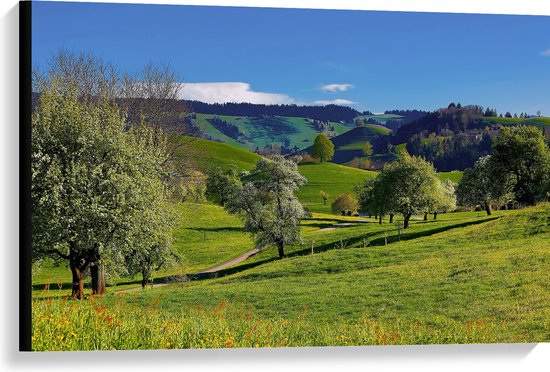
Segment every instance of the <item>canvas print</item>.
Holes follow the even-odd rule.
[[[497,15],[57,2],[31,2],[31,67],[28,71],[30,111],[22,120],[30,132],[30,261],[22,270],[32,275],[30,311],[30,349],[39,351],[281,347],[550,342],[550,70],[549,17]]]

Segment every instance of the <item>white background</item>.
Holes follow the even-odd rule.
[[[147,371],[172,368],[179,370],[198,369],[208,371],[213,369],[247,371],[311,370],[326,371],[369,370],[443,371],[525,371],[550,370],[550,344],[482,345],[450,345],[395,347],[302,348],[247,350],[201,350],[126,352],[23,353],[18,353],[18,201],[19,195],[18,174],[19,128],[18,109],[18,6],[15,0],[1,0],[0,5],[0,25],[1,29],[0,52],[0,178],[0,235],[2,239],[0,263],[2,267],[0,272],[1,304],[0,366],[2,370],[20,370],[85,371],[99,368],[104,370],[119,369],[138,371]],[[338,0],[279,0],[202,0],[154,1],[148,3],[321,8],[424,11],[474,13],[527,14],[550,15],[550,0],[525,0],[519,1],[499,0]],[[548,43],[550,48],[550,26],[548,32]],[[115,2],[140,2],[136,1],[110,1]]]

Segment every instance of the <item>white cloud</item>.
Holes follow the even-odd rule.
[[[225,103],[229,102],[234,103],[275,104],[291,104],[296,102],[288,95],[276,93],[260,92],[252,90],[250,84],[242,82],[214,82],[210,83],[183,83],[179,98],[186,100],[195,100],[207,103]]]
[[[540,54],[543,56],[550,57],[550,49],[549,49],[542,51]]]
[[[328,84],[326,85],[322,85],[319,89],[324,92],[339,92],[346,91],[355,87],[351,84]]]
[[[328,105],[332,104],[337,105],[351,105],[356,104],[356,102],[344,99],[337,99],[333,100],[320,100],[314,101],[314,104],[317,105]]]

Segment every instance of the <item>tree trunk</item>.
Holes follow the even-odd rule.
[[[84,274],[83,270],[75,265],[75,264],[71,262],[70,265],[72,276],[72,292],[71,297],[78,299],[83,299],[84,295]]]
[[[389,216],[389,222],[390,224],[394,222],[393,221],[394,216],[395,215],[391,214]]]
[[[492,213],[491,209],[491,205],[486,201],[484,204],[487,215],[491,215]]]
[[[428,219],[428,212],[425,212],[424,215],[424,221],[427,221]]]
[[[382,224],[382,220],[383,216],[381,214],[379,217],[379,224]]]
[[[433,215],[434,213],[434,218],[432,219],[436,220],[437,218],[437,216],[438,212],[434,212]]]
[[[99,261],[91,265],[90,268],[92,284],[92,295],[101,295],[106,292],[104,275],[103,264]]]
[[[142,269],[142,289],[145,289],[149,280],[151,275],[149,270],[144,269],[143,271]]]
[[[411,214],[407,214],[405,215],[404,216],[404,224],[403,229],[407,229],[409,226],[409,221],[411,217]]]
[[[324,199],[323,200],[323,205],[326,205],[326,201],[328,200]]]
[[[284,250],[284,243],[282,241],[278,241],[280,242],[277,242],[277,246],[278,250],[279,258],[281,258],[281,259],[285,257]]]

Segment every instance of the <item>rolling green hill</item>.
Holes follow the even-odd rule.
[[[349,162],[356,157],[361,158],[363,154],[362,150],[365,142],[368,141],[372,144],[378,137],[391,134],[391,130],[379,125],[373,125],[369,124],[363,127],[356,127],[331,139],[335,147],[335,152],[331,162],[338,164],[344,164]],[[302,151],[311,153],[311,146]]]
[[[215,140],[222,141],[237,147],[250,149],[255,147],[262,148],[272,144],[276,144],[288,148],[302,149],[309,146],[320,132],[316,129],[311,121],[305,118],[277,116],[269,116],[247,117],[201,114],[196,114],[195,124],[202,128],[203,132],[211,138]],[[237,127],[240,133],[240,142],[222,133],[209,122],[214,116]],[[355,124],[346,124],[331,122],[330,125],[334,130],[328,134],[338,135],[346,132],[353,128]]]
[[[298,194],[301,201],[313,212],[330,213],[330,203],[342,193],[353,193],[354,186],[360,184],[367,178],[374,178],[378,172],[364,170],[327,162],[323,163],[304,163],[299,165],[300,172],[308,179],[308,183]],[[259,155],[242,149],[236,148],[228,144],[208,140],[193,138],[188,138],[188,145],[195,150],[195,161],[204,170],[219,166],[223,169],[227,169],[231,165],[235,165],[244,170],[251,170],[261,158]],[[438,173],[441,180],[450,179],[457,184],[462,176],[462,172],[458,171]],[[323,206],[322,199],[318,193],[322,190],[330,194],[328,204]],[[356,128],[362,132],[366,130],[363,128]]]
[[[192,158],[203,171],[216,167],[220,167],[225,170],[230,166],[234,165],[243,170],[251,170],[262,157],[250,151],[236,147],[230,144],[192,137],[184,137],[183,140],[185,142],[184,151],[191,151]]]

